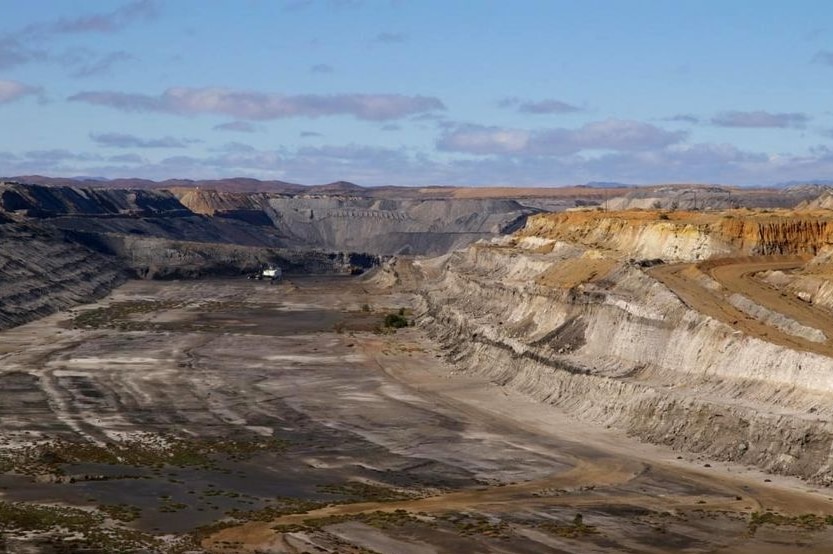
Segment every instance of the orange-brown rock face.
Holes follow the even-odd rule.
[[[226,192],[195,188],[182,188],[171,190],[179,199],[181,203],[193,212],[206,215],[213,215],[220,212],[258,209],[258,195]]]
[[[833,215],[826,212],[797,213],[788,211],[760,212],[737,210],[710,213],[692,212],[673,212],[639,211],[616,212],[575,212],[539,215],[532,218],[518,236],[529,236],[580,243],[589,246],[617,251],[625,255],[654,257],[668,259],[704,259],[724,255],[814,254],[822,248],[833,243]]]
[[[820,248],[833,242],[833,221],[820,217],[785,216],[764,221],[756,219],[724,219],[720,221],[719,234],[746,254],[815,254]]]

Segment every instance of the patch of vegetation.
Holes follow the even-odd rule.
[[[409,322],[406,317],[406,312],[405,308],[401,308],[395,313],[390,313],[386,315],[383,322],[383,326],[388,329],[397,329],[409,326]]]
[[[77,315],[73,320],[73,328],[89,329],[114,328],[124,331],[135,331],[156,330],[161,326],[150,322],[131,319],[138,315],[145,315],[156,312],[181,307],[180,303],[173,301],[152,301],[138,300],[136,301],[127,301],[114,303],[103,307],[87,310]]]
[[[349,504],[368,501],[384,502],[411,499],[413,495],[382,486],[358,482],[348,482],[343,484],[333,485],[322,485],[317,488],[322,492],[350,497],[342,500],[323,502],[290,497],[278,497],[272,501],[272,505],[254,510],[245,510],[233,509],[226,512],[227,519],[199,528],[198,536],[207,536],[225,528],[232,527],[250,521],[271,521],[287,515],[302,514],[334,504]],[[280,525],[275,528],[285,532],[292,532],[302,530],[318,529],[324,526],[345,521],[361,521],[367,524],[381,528],[399,525],[415,519],[402,509],[394,512],[377,511],[368,513],[305,519],[303,524]],[[229,496],[229,493],[217,490],[203,492],[203,496]]]
[[[748,527],[750,535],[754,535],[758,528],[763,525],[782,526],[790,526],[812,531],[820,530],[829,525],[833,525],[833,516],[820,516],[813,514],[803,514],[796,516],[788,516],[772,512],[753,512],[750,516]]]
[[[439,519],[450,522],[459,533],[464,536],[469,536],[476,535],[497,538],[507,538],[511,532],[508,524],[499,520],[496,521],[479,514],[458,514],[443,514]]]
[[[236,526],[249,521],[270,521],[285,515],[296,514],[301,514],[324,507],[329,504],[326,503],[291,497],[277,497],[272,505],[256,510],[240,510],[234,509],[226,512],[227,518],[223,520],[201,527],[194,533],[197,538],[205,537],[223,529]]]
[[[304,531],[317,530],[327,526],[350,521],[356,521],[381,529],[389,529],[420,521],[405,510],[398,509],[394,511],[377,511],[354,514],[349,514],[306,519],[300,524],[277,525],[272,528],[279,532],[286,533]]]
[[[539,528],[551,534],[564,538],[576,539],[591,535],[598,534],[596,527],[584,523],[582,514],[576,514],[572,522],[567,524],[552,522],[547,522],[539,524]]]
[[[117,521],[124,520],[112,516],[112,512],[122,513],[121,508],[105,507],[100,511],[91,511],[68,507],[4,502],[0,502],[0,534],[4,535],[31,536],[31,532],[41,534],[41,538],[54,543],[56,552],[154,552],[176,554],[193,550],[198,545],[189,537],[173,541],[160,539],[150,534],[117,525],[105,525],[105,514]]]
[[[3,530],[22,531],[46,531],[59,526],[69,528],[74,528],[87,525],[104,523],[102,517],[80,509],[52,506],[36,505],[30,504],[0,502],[0,526]]]
[[[101,512],[106,514],[112,519],[123,522],[132,522],[139,518],[141,511],[139,507],[126,504],[120,504],[116,505],[100,505],[96,508]]]
[[[163,500],[162,504],[159,509],[159,512],[166,513],[173,513],[184,510],[188,508],[187,504],[176,502],[172,502],[169,498]]]
[[[245,460],[260,452],[280,452],[286,448],[286,442],[275,438],[258,436],[225,438],[185,438],[166,435],[160,435],[141,440],[118,441],[103,445],[86,442],[73,442],[59,439],[36,444],[25,448],[0,453],[0,471],[30,475],[63,474],[63,465],[88,463],[161,468],[165,466],[216,468],[219,459],[236,460]]]
[[[407,327],[409,324],[407,319],[401,315],[397,314],[389,314],[385,316],[384,323],[384,327],[396,329]]]
[[[316,488],[321,492],[349,497],[351,502],[360,501],[370,501],[381,502],[402,500],[415,497],[402,491],[383,486],[353,481],[337,485],[320,485]]]

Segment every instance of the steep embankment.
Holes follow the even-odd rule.
[[[613,210],[640,209],[723,210],[746,207],[753,208],[790,208],[801,207],[803,203],[810,202],[825,190],[825,187],[803,186],[780,188],[754,188],[691,184],[693,185],[665,185],[631,188],[606,202],[606,208]]]
[[[12,183],[0,183],[0,210],[19,220],[36,221],[45,226],[56,227],[68,232],[93,236],[125,235],[210,243],[239,244],[249,246],[278,247],[286,246],[286,242],[275,229],[260,227],[232,219],[211,217],[201,212],[194,212],[180,202],[171,191],[83,189],[66,187],[50,187]]]
[[[483,373],[496,382],[558,406],[584,420],[617,427],[644,440],[828,483],[833,482],[833,377],[830,356],[785,346],[743,332],[686,305],[671,290],[648,274],[641,261],[627,261],[632,257],[685,258],[684,243],[698,248],[693,258],[746,250],[804,250],[796,237],[825,239],[825,233],[783,221],[778,226],[714,222],[646,221],[598,216],[593,218],[560,219],[556,216],[534,218],[518,238],[488,245],[476,245],[448,257],[422,263],[425,273],[438,275],[422,288],[422,322],[448,349],[449,358],[463,370]],[[765,311],[758,314],[764,321],[773,314]],[[703,287],[722,285],[704,281]]]
[[[240,194],[198,189],[177,189],[176,193],[182,203],[194,212],[215,217],[243,221],[255,225],[270,226],[290,244],[303,248],[316,248],[324,250],[366,252],[377,254],[422,254],[437,255],[504,232],[511,232],[523,224],[527,215],[537,212],[510,199],[456,199],[377,198],[344,194],[328,195],[321,194],[311,195]]]
[[[0,182],[0,210],[36,218],[62,216],[81,215],[88,217],[116,217],[131,216],[135,217],[166,216],[173,217],[191,214],[174,195],[165,191],[144,191],[89,189],[65,187],[52,187]]]
[[[267,264],[279,264],[286,272],[301,271],[307,273],[345,273],[375,265],[380,261],[373,256],[343,252],[328,252],[300,247],[284,239],[276,229],[229,218],[218,218],[192,212],[169,191],[97,190],[4,183],[0,185],[0,328],[16,325],[73,305],[103,296],[129,276],[148,278],[192,278],[210,275],[237,275],[258,270]]]
[[[65,308],[106,295],[112,288],[125,280],[126,276],[117,262],[66,239],[61,233],[31,226],[8,223],[0,225],[0,330],[24,323]]]
[[[826,212],[752,212],[745,209],[718,213],[634,211],[604,213],[587,211],[537,215],[530,218],[528,225],[519,232],[520,236],[569,241],[591,247],[614,251],[635,258],[660,258],[665,260],[686,261],[701,260],[724,255],[815,254],[833,243],[833,214]]]

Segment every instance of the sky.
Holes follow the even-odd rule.
[[[637,184],[687,182],[757,185],[833,178],[833,2],[823,1],[512,0],[113,0],[0,0],[0,176],[26,175],[208,179],[240,176],[312,184],[344,180],[363,185],[476,185],[557,186],[599,181]]]

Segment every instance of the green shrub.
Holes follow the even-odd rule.
[[[384,326],[388,328],[398,329],[408,326],[408,320],[402,315],[397,313],[395,314],[389,314],[385,316],[384,322]]]

